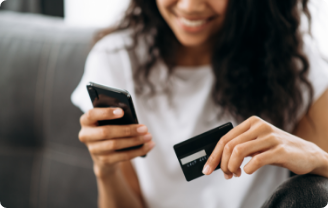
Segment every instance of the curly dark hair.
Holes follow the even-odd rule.
[[[215,47],[212,55],[211,62],[215,77],[215,82],[212,95],[215,102],[223,108],[225,112],[230,114],[239,122],[255,114],[269,121],[276,126],[285,129],[287,124],[296,120],[297,113],[301,108],[304,102],[301,88],[302,84],[308,89],[310,100],[308,110],[312,102],[313,88],[307,77],[309,69],[309,61],[303,51],[303,44],[302,35],[299,29],[301,14],[305,14],[310,22],[311,18],[307,5],[308,0],[229,0],[225,21],[214,43]],[[155,63],[162,58],[168,67],[170,74],[174,70],[176,53],[176,49],[181,45],[170,28],[159,12],[155,0],[133,0],[118,28],[105,30],[98,34],[97,40],[114,31],[132,28],[133,32],[132,36],[135,43],[132,48],[136,47],[139,39],[151,35],[153,41],[148,41],[148,60],[144,63],[140,63],[134,74],[137,93],[142,93],[144,85],[155,86],[149,79],[150,73]]]

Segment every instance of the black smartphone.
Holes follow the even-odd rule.
[[[97,108],[108,107],[117,107],[121,108],[124,112],[124,116],[121,118],[110,120],[103,120],[98,122],[100,126],[107,125],[121,125],[138,124],[138,120],[136,114],[132,100],[132,98],[128,91],[122,89],[110,87],[98,84],[92,82],[88,82],[87,89],[93,105],[93,107],[99,107]],[[127,148],[119,150],[117,151],[122,151],[140,148],[144,144],[136,146]]]

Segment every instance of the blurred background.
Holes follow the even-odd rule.
[[[130,1],[128,0],[8,0],[2,3],[0,10],[0,201],[3,207],[14,208],[28,207],[33,208],[60,208],[71,207],[88,208],[97,206],[97,189],[92,167],[92,162],[85,146],[78,141],[79,121],[82,112],[71,104],[70,95],[79,82],[83,73],[85,60],[91,47],[94,35],[102,28],[115,25],[122,16]],[[314,38],[323,57],[328,61],[328,0],[310,0],[310,9],[313,17],[312,26],[312,31]],[[302,28],[306,30],[307,24],[303,20]]]

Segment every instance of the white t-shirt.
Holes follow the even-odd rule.
[[[211,95],[211,91],[214,79],[210,66],[196,67],[178,67],[173,75],[173,94],[170,102],[165,94],[159,94],[149,100],[135,94],[130,58],[124,46],[131,44],[128,32],[119,32],[107,36],[97,43],[90,53],[87,60],[84,74],[80,83],[73,93],[71,98],[73,103],[85,112],[93,107],[86,89],[86,85],[90,81],[101,84],[125,89],[129,91],[133,98],[139,122],[147,126],[156,144],[155,148],[144,158],[136,158],[132,161],[138,176],[141,188],[147,204],[151,208],[198,208],[202,207],[211,208],[251,208],[260,207],[273,192],[275,188],[287,179],[289,174],[287,169],[269,165],[261,168],[252,175],[248,175],[243,172],[240,178],[234,178],[226,181],[221,170],[214,171],[210,176],[204,176],[190,182],[186,181],[173,149],[174,145],[194,136],[228,122],[232,122],[235,127],[237,122],[231,117],[217,117],[221,107],[214,105]],[[314,99],[316,100],[328,87],[328,67],[311,48],[307,46],[306,50],[309,56],[311,64],[311,72],[309,76],[315,91]],[[159,62],[155,67],[154,78],[159,77],[159,81],[165,76],[166,70],[165,65]],[[251,159],[249,157],[244,160],[242,167]]]

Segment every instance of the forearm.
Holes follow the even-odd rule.
[[[319,99],[314,103],[312,105],[307,115],[303,116],[303,117],[299,122],[295,130],[295,135],[299,137],[315,144],[322,149],[315,154],[316,161],[313,162],[319,161],[319,166],[314,170],[311,173],[323,176],[328,178],[328,130],[327,126],[328,120],[328,88]]]
[[[98,200],[99,208],[117,208],[115,207],[124,208],[142,208],[143,204],[138,197],[132,190],[129,185],[124,178],[122,173],[120,169],[119,169],[109,175],[102,177],[97,177],[98,193]]]
[[[318,164],[318,167],[314,169],[314,170],[309,173],[313,174],[318,175],[328,178],[328,145],[327,141],[328,139],[325,138],[325,136],[320,136],[315,133],[312,129],[308,129],[307,128],[308,132],[304,131],[304,129],[303,129],[296,132],[296,135],[310,142],[315,144],[320,149],[314,153],[311,154],[311,158],[315,158],[313,162]]]
[[[312,174],[314,174],[322,176],[328,178],[328,153],[322,150],[322,152],[318,153],[317,158],[318,161],[320,161],[319,164],[320,164],[318,168],[314,169],[311,173]]]

